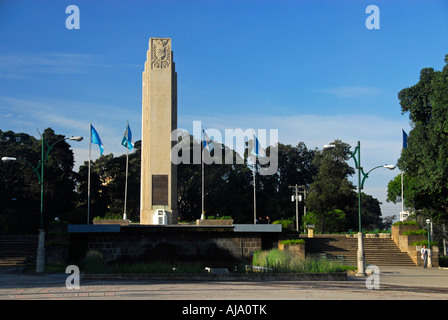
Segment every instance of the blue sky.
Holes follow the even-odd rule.
[[[141,76],[150,37],[171,37],[178,78],[178,126],[192,132],[192,121],[199,120],[205,128],[279,129],[279,142],[294,145],[303,140],[310,149],[318,148],[338,138],[354,146],[361,140],[362,164],[366,170],[385,163],[396,163],[401,151],[401,128],[410,131],[408,116],[402,115],[397,96],[400,90],[416,83],[423,67],[442,69],[444,56],[448,53],[448,2],[439,0],[424,1],[420,0],[280,1],[211,0],[205,1],[91,1],[50,1],[0,0],[0,129],[27,133],[38,137],[37,129],[53,128],[58,134],[89,136],[89,122],[95,126],[105,145],[105,152],[119,155],[126,152],[120,144],[128,119],[136,141],[141,138]],[[399,171],[376,170],[365,183],[365,191],[383,202],[383,216],[398,214],[399,207],[385,203],[387,184]],[[68,30],[65,25],[68,5],[77,5],[80,11],[80,30]],[[374,4],[380,9],[380,29],[366,29],[367,6]],[[86,138],[82,143],[72,143],[77,165],[88,159],[89,142]],[[92,158],[99,157],[98,149],[93,146]]]

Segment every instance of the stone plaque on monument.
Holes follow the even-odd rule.
[[[155,206],[169,206],[168,199],[169,192],[168,188],[169,184],[168,183],[168,175],[153,175],[152,178],[152,205]]]

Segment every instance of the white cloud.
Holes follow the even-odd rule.
[[[0,97],[0,113],[8,116],[0,118],[0,129],[5,130],[12,130],[16,132],[25,132],[34,136],[38,135],[38,131],[50,127],[58,134],[62,134],[66,136],[83,136],[84,140],[78,143],[72,142],[75,158],[75,168],[87,161],[89,157],[89,123],[91,122],[98,132],[105,147],[105,154],[112,153],[116,155],[124,154],[126,150],[120,143],[126,127],[126,121],[129,120],[135,141],[140,139],[141,115],[120,107],[106,104],[77,101],[49,99],[34,100],[5,97]],[[98,158],[99,154],[97,146],[92,144],[92,159]]]
[[[13,79],[26,79],[30,73],[74,74],[84,73],[88,68],[101,66],[95,62],[95,57],[87,54],[67,53],[38,53],[31,55],[23,54],[19,55],[15,54],[0,54],[0,72],[3,76]]]
[[[95,55],[82,53],[50,52],[40,52],[31,54],[0,54],[0,79],[17,80],[35,80],[35,74],[52,74],[63,75],[86,74],[97,68],[111,68],[115,69],[123,67],[123,68],[132,69],[140,68],[140,65],[120,62],[114,62],[113,65],[104,63],[104,59]]]
[[[328,116],[308,114],[287,116],[242,114],[223,114],[216,116],[200,116],[186,115],[179,121],[179,125],[192,133],[192,122],[196,120],[201,121],[204,128],[215,128],[221,130],[229,128],[279,129],[279,139],[280,143],[295,145],[299,142],[305,142],[309,148],[320,148],[336,139],[349,143],[354,147],[359,139],[363,150],[373,150],[372,154],[364,154],[365,158],[380,156],[384,158],[383,154],[393,154],[394,162],[399,155],[401,144],[401,127],[408,126],[406,122],[386,119],[377,116],[359,115],[340,115]]]

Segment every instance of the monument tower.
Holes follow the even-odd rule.
[[[175,142],[171,142],[171,132],[177,128],[177,75],[174,64],[170,38],[149,38],[149,47],[142,77],[142,134],[141,167],[141,199],[140,224],[161,224],[156,216],[163,213],[158,209],[164,209],[167,214],[166,224],[177,224],[177,167],[171,163],[171,148]]]

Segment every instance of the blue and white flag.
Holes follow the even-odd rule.
[[[134,146],[132,142],[132,133],[129,124],[127,124],[126,130],[125,132],[121,143],[122,145],[130,150],[132,150],[133,146]]]
[[[90,125],[91,127],[91,143],[98,144],[100,149],[100,155],[102,155],[104,151],[104,146],[96,130],[93,126],[94,125]]]
[[[256,156],[257,157],[266,157],[266,155],[264,150],[259,142],[257,138],[254,133],[254,146],[252,150],[252,154]]]
[[[206,131],[202,130],[203,134],[202,142],[203,144],[203,148],[209,150],[210,153],[214,148],[213,142],[208,136],[205,132]]]
[[[408,138],[408,136],[406,132],[402,129],[402,133],[403,141],[402,148],[407,148],[408,144],[407,142]]]

